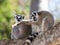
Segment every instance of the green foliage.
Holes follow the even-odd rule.
[[[12,13],[13,9],[11,8],[12,6],[8,0],[0,0],[1,4],[0,2],[0,40],[6,39],[10,39],[11,26],[10,22],[12,18]]]
[[[0,6],[3,2],[4,3],[5,0],[0,0]]]

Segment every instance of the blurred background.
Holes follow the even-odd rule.
[[[11,32],[12,28],[11,30],[12,23],[13,24],[16,22],[14,20],[15,10],[17,14],[24,15],[27,20],[29,18],[29,14],[30,16],[32,12],[35,11],[45,10],[49,11],[53,14],[54,18],[56,21],[57,22],[59,22],[60,20],[60,8],[59,3],[60,5],[60,0],[0,0],[0,40],[9,39],[11,39]]]

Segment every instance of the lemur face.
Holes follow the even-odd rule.
[[[33,21],[37,21],[38,15],[38,13],[36,12],[32,12],[31,18]]]
[[[18,15],[16,15],[15,18],[17,22],[20,22],[23,18],[24,20],[24,16]]]

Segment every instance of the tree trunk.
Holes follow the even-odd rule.
[[[37,11],[39,8],[38,3],[39,5],[39,0],[31,0],[30,7],[30,13],[31,15],[33,11]]]

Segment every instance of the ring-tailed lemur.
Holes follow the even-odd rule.
[[[54,23],[54,19],[52,14],[50,12],[46,11],[34,11],[31,16],[32,24],[34,24],[35,27],[35,24],[38,28],[39,26],[39,29],[41,29],[42,32],[42,26],[45,28],[43,29],[44,31],[48,30],[48,29],[53,27]],[[43,24],[44,24],[44,25],[43,26]],[[39,31],[40,31],[40,30],[39,30]]]
[[[17,24],[12,25],[12,30],[11,35],[11,39],[24,39],[25,38],[32,33],[32,30],[31,25],[25,23],[27,22],[23,21],[21,21],[25,18],[23,16],[17,15],[16,14],[15,18],[17,22],[15,23]],[[20,23],[17,23],[18,22]]]
[[[38,34],[42,32],[41,31],[43,32],[48,30],[53,27],[54,23],[54,20],[52,14],[47,11],[42,11],[38,12],[33,12],[31,16],[32,22],[30,23],[34,25],[34,29],[36,25],[37,26],[39,27],[39,31],[33,30],[37,32],[35,33],[34,33],[29,36],[28,37],[24,44],[26,45],[30,45],[30,43],[38,36],[36,35],[40,35]],[[40,28],[41,28],[41,29],[40,30]],[[37,30],[38,30],[38,29],[37,28]],[[42,30],[43,30],[44,31],[42,31]]]

